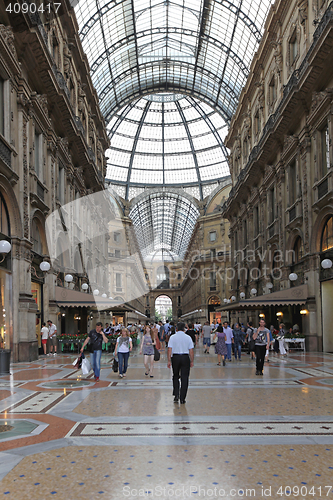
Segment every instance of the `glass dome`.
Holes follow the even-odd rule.
[[[220,115],[205,103],[193,97],[179,94],[153,94],[136,100],[121,109],[111,120],[108,125],[110,148],[105,152],[108,159],[107,180],[114,184],[125,185],[125,198],[129,199],[129,186],[135,186],[198,186],[198,198],[204,198],[204,186],[229,175],[226,149],[223,142],[227,132],[227,124]]]

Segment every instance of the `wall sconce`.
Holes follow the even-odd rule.
[[[259,315],[260,318],[265,318],[265,314],[261,313]]]
[[[5,260],[6,256],[11,250],[11,243],[6,240],[1,240],[0,243],[0,252],[1,256],[0,263],[1,263]]]
[[[67,283],[71,283],[73,280],[73,276],[70,274],[66,274],[65,276],[65,280]]]
[[[231,299],[231,301],[236,301],[236,296],[232,296]]]
[[[61,316],[64,317],[67,315],[64,313],[62,313]]]
[[[257,293],[257,289],[253,288],[251,290],[251,294],[254,295],[258,294]]]
[[[103,293],[102,296],[102,298],[107,298],[107,294]]]
[[[85,291],[88,290],[89,286],[87,283],[83,283],[81,286],[81,289]]]
[[[277,311],[276,316],[281,317],[283,316],[283,313],[282,312],[278,312]]]
[[[43,275],[41,276],[38,275],[36,270],[34,266],[31,263],[28,267],[27,272],[30,272],[34,274],[37,278],[42,279],[44,278],[46,272],[47,273],[50,269],[51,267],[48,261],[42,261],[39,265],[40,270],[43,272]]]
[[[308,314],[309,311],[305,309],[302,309],[300,312],[301,315],[305,315]]]
[[[272,289],[274,285],[270,282],[269,281],[266,285],[267,290],[268,289]]]
[[[99,294],[99,290],[97,289],[96,289],[93,291],[93,295],[96,296],[100,295]]]
[[[228,300],[229,299],[224,298],[224,300],[223,300],[226,305],[228,301]]]
[[[240,298],[243,299],[245,298],[245,293],[243,292],[240,293]]]
[[[322,268],[324,269],[328,269],[332,267],[332,263],[333,264],[331,259],[324,259],[321,263]],[[1,241],[0,243],[1,245]]]
[[[298,275],[295,273],[290,273],[289,276],[289,280],[292,281],[296,281],[298,279]]]

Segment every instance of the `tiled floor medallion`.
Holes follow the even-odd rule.
[[[249,423],[242,421],[238,422],[200,422],[144,423],[78,423],[70,432],[68,436],[72,437],[76,436],[85,437],[128,436],[132,437],[147,436],[255,436],[272,436],[323,435],[329,436],[333,435],[333,422],[253,422]]]
[[[34,394],[5,409],[2,413],[6,412],[11,414],[16,413],[46,413],[71,393],[63,394],[59,395],[59,393],[49,392],[38,392]]]

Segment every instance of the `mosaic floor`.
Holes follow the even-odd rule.
[[[223,367],[217,366],[216,355],[204,355],[202,345],[195,351],[195,365],[191,372],[190,384],[186,405],[173,403],[171,376],[164,353],[155,365],[154,378],[146,378],[142,357],[136,351],[132,354],[126,380],[111,371],[111,356],[103,353],[100,383],[95,383],[92,373],[85,377],[71,366],[75,356],[43,357],[31,364],[12,364],[10,375],[0,377],[0,496],[16,500],[57,498],[61,500],[143,498],[155,499],[194,498],[293,498],[308,499],[333,498],[333,355],[295,352],[283,358],[272,354],[262,377],[255,377],[255,365],[245,353],[240,362],[234,360]]]

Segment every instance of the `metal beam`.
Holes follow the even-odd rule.
[[[187,121],[185,118],[183,111],[178,101],[175,102],[178,111],[181,116],[188,138],[191,148],[196,170],[198,181],[200,196],[201,201],[203,198],[203,193],[202,189],[200,172],[196,155],[196,152],[193,143],[191,135],[189,129]]]
[[[128,194],[129,190],[130,180],[132,169],[134,158],[138,141],[144,122],[150,106],[152,103],[148,100],[147,103],[141,117],[135,136],[132,150],[128,169],[126,193],[125,199],[128,200]]]

